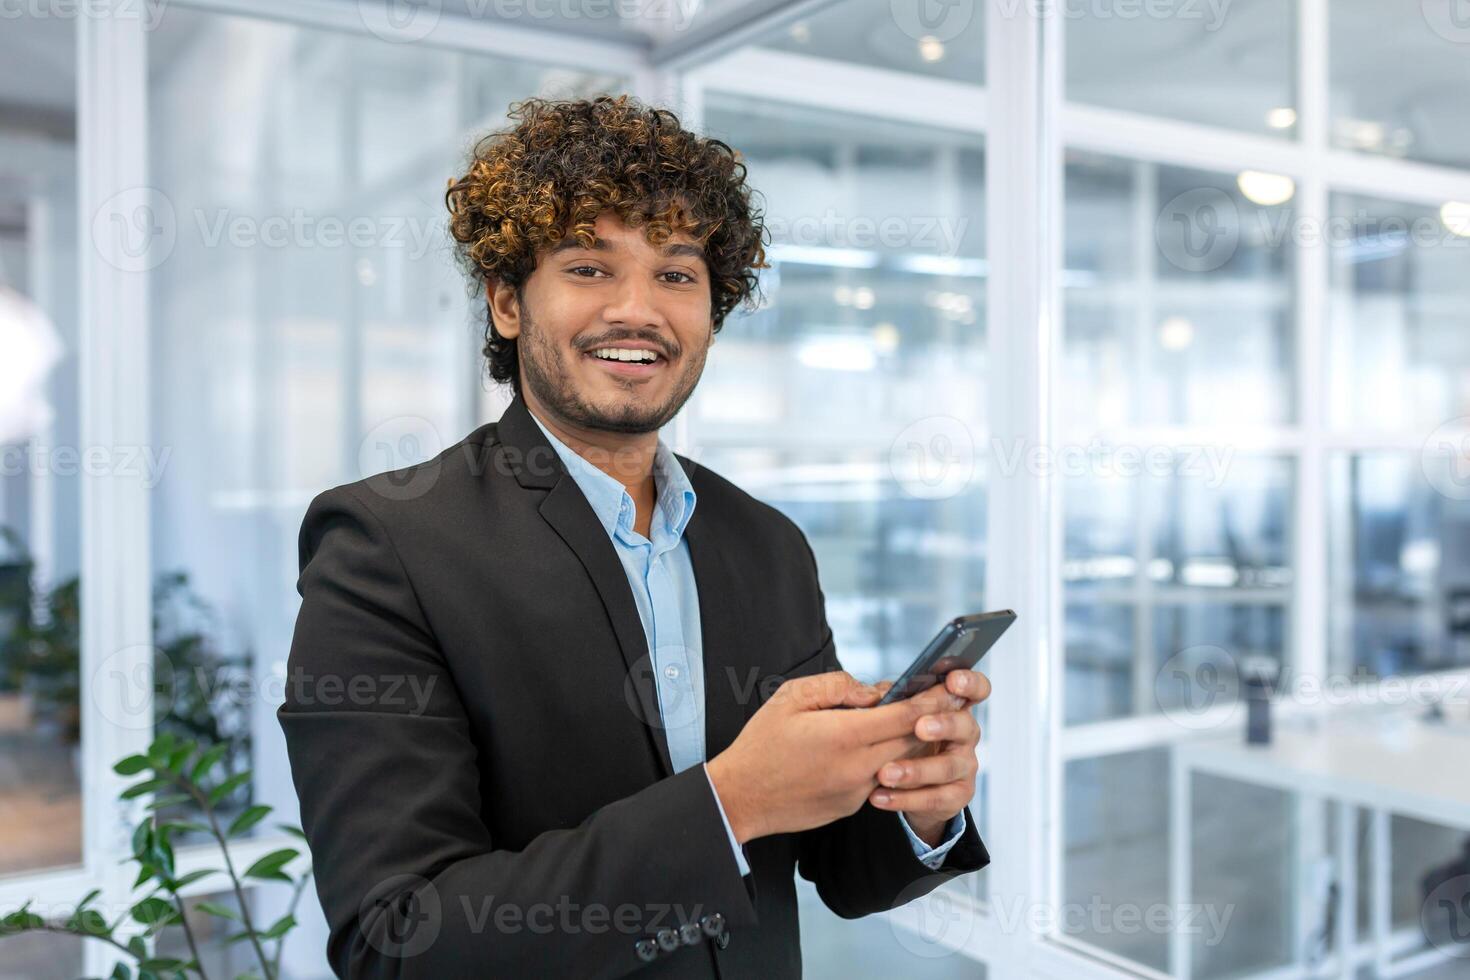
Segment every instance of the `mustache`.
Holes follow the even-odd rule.
[[[669,360],[675,359],[681,352],[681,347],[655,332],[637,332],[619,331],[600,335],[575,345],[579,353],[586,353],[599,347],[612,346],[621,341],[636,341],[645,342],[654,346]]]

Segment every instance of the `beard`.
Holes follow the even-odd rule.
[[[517,344],[523,382],[546,408],[568,422],[585,429],[631,434],[643,434],[657,431],[673,418],[688,400],[701,376],[707,353],[707,346],[686,356],[675,346],[665,370],[674,370],[674,364],[682,365],[668,395],[655,405],[638,396],[640,386],[630,381],[621,386],[627,396],[615,396],[615,404],[600,406],[589,401],[578,388],[565,353],[535,322],[528,307],[521,301],[521,331]],[[646,334],[625,335],[616,339],[643,339],[656,344],[668,355],[668,342],[659,336]],[[569,356],[581,357],[580,351]]]

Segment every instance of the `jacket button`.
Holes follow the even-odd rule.
[[[679,931],[680,939],[684,945],[693,945],[699,942],[702,937],[702,928],[697,922],[689,922],[680,926]]]
[[[680,944],[680,940],[678,934],[671,928],[661,928],[656,934],[657,945],[665,951],[672,951],[678,948]]]
[[[721,913],[716,912],[705,916],[699,921],[705,935],[713,937],[724,932],[724,919]]]
[[[635,951],[639,959],[645,962],[652,962],[658,957],[658,948],[652,939],[639,939],[635,944]]]

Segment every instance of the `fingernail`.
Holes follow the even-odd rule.
[[[968,674],[960,673],[956,674],[955,683],[956,688],[960,691],[964,691],[968,689],[970,683]]]
[[[882,775],[883,781],[889,783],[896,783],[903,778],[904,772],[901,766],[890,764],[884,768]]]
[[[925,733],[931,735],[937,735],[941,733],[943,729],[943,724],[937,719],[931,718],[924,721],[923,728]]]
[[[891,797],[889,793],[880,791],[873,794],[872,800],[875,804],[882,805],[886,805],[891,801]]]

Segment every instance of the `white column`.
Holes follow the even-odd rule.
[[[1048,447],[1052,436],[1051,405],[1055,352],[1060,336],[1056,287],[1060,265],[1060,151],[1056,136],[1060,83],[1059,20],[1036,16],[1031,7],[992,0],[986,11],[987,102],[991,120],[987,145],[988,336],[991,386],[987,410],[994,445]],[[993,458],[989,468],[986,606],[1015,608],[1019,620],[986,660],[995,691],[989,708],[990,812],[988,843],[994,854],[1005,856],[989,871],[992,904],[1009,908],[1058,901],[1060,834],[1058,776],[1052,747],[1059,715],[1053,692],[1062,672],[1058,488],[1046,471],[1000,473]],[[992,980],[1026,976],[1038,945],[1023,927],[1008,935],[989,966]]]
[[[148,443],[147,272],[152,255],[170,240],[170,211],[147,186],[146,147],[147,62],[145,24],[135,5],[116,0],[98,0],[77,20],[80,322],[80,448],[115,460]],[[123,755],[144,750],[151,739],[151,616],[148,501],[143,473],[109,468],[81,477],[81,676],[85,863],[107,909],[119,910],[129,897],[135,868],[117,863],[130,851],[130,832],[142,809],[120,805],[117,794],[132,780],[114,775],[110,766]],[[108,975],[117,959],[110,947],[94,942],[87,945],[86,975]]]

